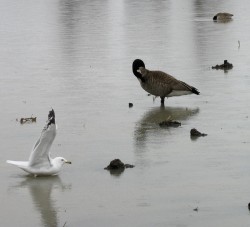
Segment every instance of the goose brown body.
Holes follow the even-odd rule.
[[[193,87],[182,81],[181,81],[166,73],[161,71],[151,71],[145,68],[144,62],[140,59],[136,59],[133,63],[133,71],[135,75],[138,79],[142,88],[146,91],[153,95],[162,97],[161,98],[161,103],[164,104],[164,98],[167,97],[179,96],[191,94],[193,93],[199,95],[200,92],[194,87]]]

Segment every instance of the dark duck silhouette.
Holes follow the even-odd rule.
[[[217,13],[213,18],[214,21],[228,21],[232,19],[233,15],[233,14],[228,13],[224,12],[223,13],[221,12],[219,13]]]

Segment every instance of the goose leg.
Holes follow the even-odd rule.
[[[161,97],[161,104],[164,104],[164,101],[165,97]]]

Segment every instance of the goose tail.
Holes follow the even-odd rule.
[[[182,84],[185,88],[186,86],[186,89],[193,93],[197,95],[201,94],[200,93],[197,88],[194,87],[189,85],[182,81],[179,81],[181,85]]]
[[[197,95],[199,95],[201,93],[198,91],[199,90],[194,87],[193,86],[191,91],[193,91],[191,92]]]

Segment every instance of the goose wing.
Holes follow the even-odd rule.
[[[173,90],[182,91],[189,91],[195,94],[199,95],[200,93],[195,87],[191,86],[184,82],[179,80],[178,83],[176,83]]]
[[[229,18],[233,16],[233,14],[224,12],[222,13],[217,13],[216,16],[227,17]]]
[[[195,87],[191,86],[184,82],[179,80],[168,74],[164,72],[158,71],[153,71],[152,73],[156,75],[158,79],[163,86],[169,87],[169,89],[179,91],[189,91],[196,94],[199,94],[199,92]]]
[[[145,80],[147,84],[154,85],[152,86],[156,87],[160,89],[160,88],[164,88],[165,90],[169,90],[169,93],[172,89],[172,85],[178,81],[173,77],[168,74],[161,71],[149,71],[148,69],[144,75],[142,75]]]
[[[148,71],[148,73],[145,77],[145,79],[149,82],[154,84],[158,84],[158,86],[162,86],[170,89],[171,90],[185,90],[190,86],[186,84],[185,83],[178,80],[172,76],[164,72],[160,71]]]

